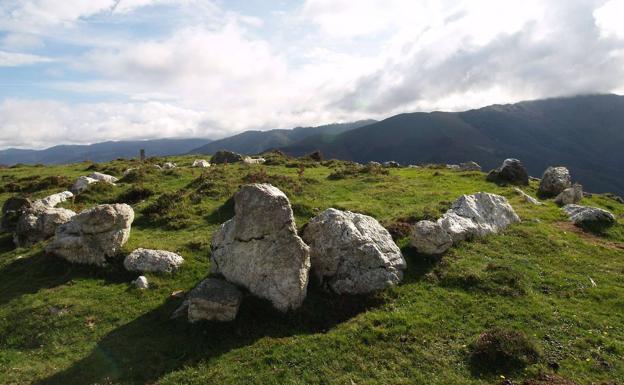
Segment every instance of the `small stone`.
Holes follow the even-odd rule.
[[[132,281],[132,285],[133,283],[135,287],[139,289],[146,289],[150,286],[149,285],[147,278],[144,276],[139,276],[136,280]]]
[[[569,204],[575,204],[579,202],[583,197],[583,189],[581,185],[576,183],[571,187],[567,188],[560,193],[555,199],[555,203],[562,206]]]
[[[536,205],[542,205],[542,202],[539,201],[535,198],[527,194],[523,191],[517,187],[513,189],[523,198],[525,202],[530,203]]]
[[[173,313],[172,318],[176,318],[186,316],[189,322],[194,323],[200,321],[218,321],[225,322],[235,320],[242,298],[242,294],[237,287],[221,279],[215,278],[207,278],[201,282],[193,289],[189,293],[187,297],[180,307]]]
[[[149,272],[170,273],[177,270],[181,266],[184,261],[183,257],[175,253],[163,250],[155,250],[140,248],[138,248],[126,257],[124,261],[124,266],[128,271],[145,272]]]

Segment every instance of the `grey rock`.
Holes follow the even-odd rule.
[[[400,164],[398,162],[394,161],[387,161],[383,163],[383,166],[389,168],[399,168],[400,166]]]
[[[177,168],[177,165],[175,163],[169,162],[167,162],[162,165],[162,169],[168,170]]]
[[[319,280],[338,294],[362,294],[382,289],[388,286],[398,284],[401,280],[406,264],[401,252],[386,229],[370,216],[329,208],[308,222],[302,237],[310,247],[311,268]]]
[[[147,272],[151,272],[170,273],[177,270],[181,266],[184,261],[183,257],[175,253],[163,250],[155,250],[140,248],[138,248],[127,256],[124,261],[124,266],[128,271]]]
[[[371,161],[367,163],[368,166],[375,167],[380,167],[382,166],[381,163],[373,161]]]
[[[480,192],[472,195],[464,195],[457,199],[446,213],[435,222],[429,221],[421,221],[416,224],[412,232],[411,242],[418,252],[429,254],[441,254],[450,248],[454,243],[475,237],[482,237],[492,233],[498,233],[513,223],[521,221],[506,199],[498,195]]]
[[[2,207],[2,218],[0,224],[0,231],[10,232],[14,231],[21,215],[29,209],[32,208],[32,202],[28,198],[18,197],[9,197],[4,203]]]
[[[201,282],[193,289],[189,293],[186,299],[177,310],[173,313],[172,318],[176,318],[186,316],[189,322],[194,323],[200,321],[216,321],[225,322],[235,320],[242,300],[242,293],[236,286],[221,279],[215,278],[207,278]]]
[[[87,189],[90,184],[98,182],[98,180],[85,176],[80,176],[74,183],[71,188],[71,191],[75,194],[79,194]]]
[[[27,247],[32,245],[37,242],[47,239],[53,236],[57,228],[70,220],[76,213],[70,210],[62,208],[53,208],[38,206],[30,209],[23,213],[18,220],[13,239],[17,247]]]
[[[481,166],[477,163],[473,161],[467,161],[469,162],[464,162],[459,164],[459,167],[460,171],[482,171]]]
[[[149,284],[147,278],[144,276],[139,276],[136,280],[132,281],[132,283],[136,288],[141,289],[145,289],[149,288]]]
[[[460,166],[456,164],[446,164],[446,168],[451,170],[460,171]]]
[[[46,251],[59,256],[71,262],[84,264],[105,265],[106,259],[117,254],[128,239],[130,234],[131,224],[134,218],[134,210],[128,205],[124,204],[98,205],[75,216],[71,220],[57,228],[52,242],[46,247]]]
[[[63,192],[54,194],[34,202],[34,205],[43,207],[52,208],[61,203],[75,196],[69,191],[65,191]]]
[[[523,198],[525,202],[530,203],[536,205],[542,205],[542,202],[541,202],[535,198],[527,194],[523,191],[517,187],[513,189]]]
[[[233,163],[239,162],[243,161],[243,156],[237,153],[230,151],[224,150],[220,150],[215,153],[212,157],[210,162],[214,164]]]
[[[497,169],[490,171],[486,179],[491,182],[503,184],[520,185],[528,185],[529,181],[529,176],[526,169],[518,159],[506,159],[501,166]]]
[[[541,179],[538,192],[542,195],[548,197],[557,195],[566,189],[572,186],[569,170],[565,167],[549,167],[544,173]]]
[[[243,161],[244,163],[249,165],[258,164],[264,164],[266,161],[267,160],[261,157],[257,158],[247,157],[249,156],[245,157],[244,157]]]
[[[117,182],[118,178],[115,177],[110,175],[97,172],[94,172],[87,176],[90,177],[88,178],[94,179],[99,182],[103,182],[113,184]]]
[[[411,236],[411,244],[419,253],[430,254],[441,254],[447,251],[453,244],[453,239],[446,230],[442,227],[440,223],[427,220],[423,220],[416,223],[413,228]]]
[[[211,244],[213,273],[220,273],[230,282],[246,287],[250,292],[262,298],[268,299],[278,310],[285,311],[299,307],[305,298],[306,294],[310,265],[309,248],[297,234],[294,218],[289,200],[283,192],[269,184],[250,184],[242,187],[234,196],[235,206],[235,216],[223,224],[219,230],[214,233]]]
[[[576,183],[571,187],[567,188],[557,195],[554,202],[562,206],[564,205],[573,204],[580,202],[583,197],[583,190],[582,185]]]
[[[592,225],[603,226],[610,226],[614,224],[616,220],[614,215],[610,212],[606,210],[594,207],[584,206],[572,204],[569,204],[563,207],[563,211],[566,212],[572,222],[577,225],[582,226]]]
[[[201,159],[197,159],[193,162],[192,167],[204,168],[208,168],[211,166],[209,162],[207,160]]]

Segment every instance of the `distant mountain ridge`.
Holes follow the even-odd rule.
[[[220,150],[227,150],[245,154],[257,154],[267,150],[288,146],[311,137],[326,136],[330,137],[378,122],[374,120],[362,120],[350,123],[338,123],[325,125],[314,127],[298,127],[291,129],[277,129],[265,131],[248,131],[219,140],[216,140],[203,146],[194,149],[188,153],[205,154],[212,154]]]
[[[146,156],[163,156],[183,154],[203,143],[204,145],[212,141],[210,139],[200,138],[172,139],[163,139],[128,141],[110,141],[86,145],[60,145],[41,150],[34,150],[12,149],[0,150],[0,164],[10,165],[18,163],[31,164],[61,164],[78,162],[89,160],[96,162],[104,162],[119,158],[127,158],[138,157],[140,149],[146,149]]]
[[[297,156],[319,149],[326,158],[348,159],[360,162],[394,160],[404,164],[417,163],[456,163],[473,160],[481,164],[486,171],[497,166],[506,158],[513,157],[521,159],[532,175],[540,177],[543,171],[550,165],[564,165],[570,168],[574,179],[583,184],[589,191],[602,192],[609,191],[624,194],[624,96],[612,95],[591,95],[530,101],[506,105],[495,105],[458,113],[442,112],[400,114],[370,125],[343,133],[329,139],[310,137],[292,145],[281,147],[282,151]]]

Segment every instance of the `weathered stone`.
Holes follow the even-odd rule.
[[[35,243],[52,237],[59,226],[69,221],[72,217],[76,215],[73,211],[67,209],[46,207],[39,206],[28,210],[20,216],[15,229],[14,238],[14,243],[19,247],[28,247]]]
[[[10,232],[14,231],[21,215],[25,212],[32,207],[32,202],[28,198],[18,197],[9,197],[4,203],[2,207],[2,219],[0,225],[0,231]]]
[[[162,165],[162,169],[168,170],[177,168],[177,165],[175,163],[169,162],[167,162]]]
[[[193,162],[192,167],[207,168],[208,168],[211,166],[209,162],[206,160],[202,159],[198,159]]]
[[[506,159],[501,166],[497,169],[490,171],[486,179],[491,182],[503,184],[522,185],[528,185],[529,180],[529,176],[527,171],[521,162],[517,159]]]
[[[100,205],[76,215],[68,222],[58,227],[53,240],[46,248],[47,252],[57,255],[71,262],[98,265],[106,265],[106,259],[117,254],[128,239],[130,234],[131,224],[134,218],[134,210],[127,204],[113,204],[111,205]]]
[[[75,196],[69,191],[65,191],[60,193],[54,194],[34,202],[34,206],[38,206],[50,208],[54,207],[59,204]]]
[[[253,158],[246,156],[243,160],[244,163],[247,164],[251,165],[252,164],[263,164],[267,161],[263,158]]]
[[[124,267],[129,271],[170,273],[177,270],[181,266],[184,261],[183,257],[175,253],[163,250],[155,250],[138,248],[127,256],[124,261]]]
[[[562,206],[565,205],[578,203],[583,197],[583,190],[582,185],[576,183],[571,187],[567,188],[557,195],[554,202]]]
[[[310,247],[310,256],[312,269],[321,282],[325,284],[335,292],[341,294],[362,294],[382,289],[388,286],[398,284],[402,278],[402,272],[405,268],[406,264],[401,252],[386,229],[370,216],[330,208],[312,219],[307,225],[303,234],[303,239]]]
[[[173,313],[172,318],[176,318],[186,316],[189,322],[193,323],[200,321],[218,321],[225,322],[235,320],[242,298],[242,293],[236,286],[223,280],[215,278],[207,278],[201,282],[193,289],[189,293],[186,299],[177,310]]]
[[[371,161],[367,163],[368,166],[375,167],[380,167],[382,166],[381,163],[373,161]]]
[[[460,163],[459,166],[460,171],[482,171],[481,166],[477,163],[473,161],[467,161],[469,162]]]
[[[210,162],[214,164],[233,163],[239,162],[243,161],[243,156],[237,153],[225,150],[220,150],[215,153],[212,157]]]
[[[212,239],[212,260],[213,272],[222,274],[228,281],[244,286],[252,293],[262,298],[268,299],[278,310],[285,311],[299,307],[306,295],[310,262],[308,246],[298,237],[290,203],[285,194],[278,189],[268,184],[250,184],[242,187],[234,196],[235,206],[235,216],[221,226],[220,230],[216,231]]]
[[[455,164],[446,164],[446,168],[451,170],[460,171],[461,169],[459,165]]]
[[[132,283],[136,288],[141,289],[145,289],[149,288],[149,284],[147,278],[144,276],[139,276],[136,280],[132,281]]]
[[[104,182],[112,184],[116,183],[119,179],[115,177],[110,175],[97,172],[94,172],[87,176],[90,178],[100,182]]]
[[[400,164],[398,162],[394,161],[387,161],[383,163],[383,166],[389,168],[399,168],[400,166]]]
[[[511,206],[503,196],[481,192],[473,195],[463,195],[454,202],[452,206],[437,222],[427,221],[421,221],[416,224],[412,233],[412,244],[419,252],[427,254],[441,254],[450,248],[454,243],[475,237],[481,237],[493,233],[499,232],[511,224],[520,220]]]
[[[523,198],[525,202],[530,203],[536,205],[542,205],[542,203],[535,198],[527,194],[523,191],[517,187],[513,189]]]
[[[615,223],[615,216],[610,212],[606,210],[594,207],[582,206],[573,204],[569,204],[563,207],[564,212],[566,212],[572,222],[577,225],[582,226],[602,226],[606,227],[611,226]]]
[[[74,194],[78,194],[86,190],[90,184],[98,182],[98,180],[85,176],[80,176],[74,183],[71,188],[71,190]]]
[[[549,167],[544,173],[541,179],[538,192],[542,195],[548,197],[557,195],[571,186],[571,177],[569,171],[566,167]]]

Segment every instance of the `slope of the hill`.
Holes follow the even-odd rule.
[[[113,187],[96,184],[65,207],[80,211],[104,202],[128,202],[137,214],[123,255],[139,247],[178,251],[186,261],[174,275],[147,274],[151,288],[140,292],[129,283],[138,275],[123,271],[119,258],[104,268],[73,265],[43,252],[45,241],[30,248],[14,249],[10,234],[0,234],[0,383],[51,385],[120,384],[358,384],[499,385],[503,376],[517,384],[540,373],[556,373],[581,385],[619,383],[624,377],[624,205],[597,194],[581,203],[608,209],[616,215],[618,223],[604,234],[586,233],[570,225],[562,211],[550,200],[538,207],[525,202],[510,188],[486,182],[484,173],[434,169],[391,169],[386,173],[356,173],[344,162],[309,163],[290,159],[274,166],[218,165],[203,172],[190,167],[194,157],[170,157],[180,168],[161,172],[152,166]],[[326,294],[312,279],[303,307],[286,315],[272,309],[269,303],[246,295],[235,322],[190,324],[169,317],[182,300],[171,293],[192,288],[210,272],[210,240],[214,231],[233,214],[227,201],[242,183],[269,182],[283,190],[291,201],[299,229],[324,208],[334,207],[372,215],[388,228],[399,229],[420,219],[440,216],[459,195],[485,191],[505,196],[523,220],[500,234],[459,244],[439,259],[415,253],[405,235],[396,238],[409,266],[401,285],[364,298]],[[75,178],[95,170],[120,176],[126,168],[139,166],[127,160],[94,165],[89,163],[43,167],[23,166],[0,170],[0,204],[13,195],[28,194],[36,199],[63,189]],[[527,337],[540,353],[538,361],[515,371],[493,365],[486,372],[471,358],[472,344],[480,334],[495,327],[518,332]],[[537,186],[533,181],[526,191],[534,196]]]
[[[112,141],[97,143],[89,145],[60,145],[41,150],[8,149],[0,151],[0,164],[11,165],[20,163],[25,164],[64,164],[89,160],[97,162],[109,161],[119,158],[131,158],[138,157],[140,149],[145,149],[148,156],[163,156],[183,154],[203,143],[210,143],[211,139],[188,138],[186,139],[160,139],[136,141]]]
[[[266,131],[248,131],[222,139],[214,141],[201,147],[196,148],[188,153],[201,154],[212,154],[220,150],[227,150],[245,154],[257,154],[267,150],[274,149],[290,145],[311,136],[333,136],[374,123],[374,120],[364,120],[351,123],[332,124],[315,127],[298,127],[291,129],[277,129]]]
[[[555,164],[566,165],[589,191],[624,193],[624,96],[612,95],[590,95],[567,98],[558,98],[525,102],[509,105],[496,105],[459,113],[446,113],[442,112],[402,114],[331,138],[310,137],[298,143],[282,148],[287,154],[300,155],[319,149],[328,158],[334,157],[362,162],[394,160],[403,163],[457,163],[470,160],[478,161],[486,170],[498,166],[504,158],[513,157],[521,159],[532,175],[539,177],[546,167]]]

